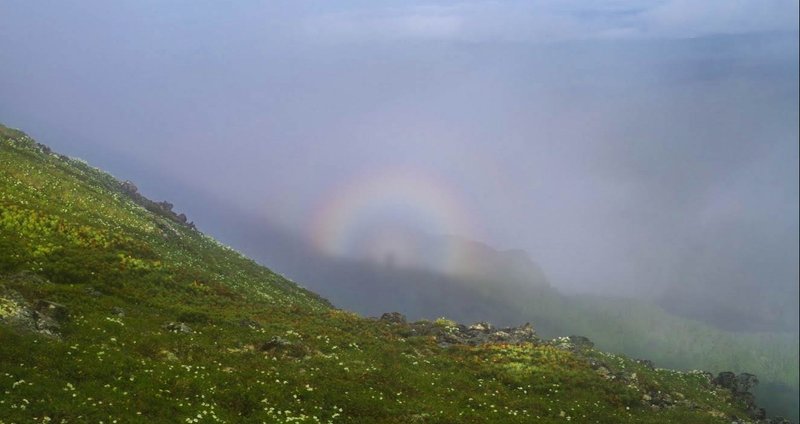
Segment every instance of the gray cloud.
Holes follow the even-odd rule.
[[[775,31],[797,31],[798,3],[788,0],[730,2],[723,0],[700,3],[682,0],[656,1],[612,1],[587,2],[583,1],[520,1],[502,2],[490,1],[455,3],[438,2],[408,4],[404,6],[385,6],[353,7],[347,10],[308,16],[302,27],[304,33],[317,41],[340,42],[387,40],[430,40],[552,42],[572,40],[649,38],[688,38],[719,34],[740,34]]]

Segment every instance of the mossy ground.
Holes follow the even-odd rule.
[[[650,369],[623,357],[600,354],[611,367],[624,367],[637,375],[638,384],[607,380],[590,367],[586,359],[547,344],[461,346],[442,348],[431,337],[409,337],[406,326],[367,319],[333,308],[319,297],[194,230],[143,209],[121,192],[117,180],[79,161],[65,158],[45,150],[21,133],[0,126],[0,293],[13,290],[31,302],[43,298],[67,306],[70,317],[62,324],[60,340],[0,324],[0,423],[45,422],[97,423],[178,422],[527,423],[531,422],[642,423],[723,423],[730,414],[744,415],[727,393],[716,391],[699,375]],[[643,388],[679,393],[698,406],[655,411],[642,402]],[[193,332],[177,333],[164,328],[168,322],[185,322]],[[265,347],[265,342],[277,337],[289,344]]]

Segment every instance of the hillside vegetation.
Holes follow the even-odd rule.
[[[703,322],[675,315],[646,300],[593,295],[564,295],[548,284],[545,277],[526,281],[498,272],[494,279],[487,275],[449,275],[431,270],[386,265],[369,261],[322,256],[302,247],[297,238],[287,238],[277,231],[259,231],[259,223],[239,220],[228,228],[241,247],[254,257],[276,264],[281,270],[341,307],[366,315],[379,315],[386,310],[398,310],[415,319],[433,319],[442,315],[463,322],[487,320],[504,326],[529,321],[535,323],[540,336],[551,337],[567,334],[587,334],[601,350],[651,360],[659,366],[683,370],[700,369],[712,371],[751,372],[759,376],[760,383],[756,389],[758,403],[772,413],[798,420],[798,399],[800,352],[797,333],[728,331]]]
[[[203,422],[332,423],[565,423],[723,423],[756,421],[747,417],[758,414],[747,393],[753,377],[663,370],[648,363],[598,351],[578,338],[512,340],[507,333],[480,326],[468,328],[445,319],[413,324],[391,315],[378,321],[333,308],[327,301],[200,233],[168,207],[137,197],[132,187],[82,162],[56,154],[18,131],[0,128],[0,423],[44,422],[69,423]],[[466,335],[484,334],[481,343],[466,343]]]

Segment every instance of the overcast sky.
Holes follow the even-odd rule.
[[[798,1],[750,0],[428,2],[322,1],[78,1],[40,2],[5,0],[0,6],[0,122],[22,129],[58,151],[83,158],[121,178],[135,180],[146,196],[171,200],[210,233],[236,246],[214,230],[225,217],[207,210],[195,199],[213,198],[246,215],[289,229],[328,253],[350,255],[361,240],[382,236],[377,227],[399,224],[432,233],[459,234],[503,249],[520,248],[529,252],[557,287],[572,291],[647,295],[678,285],[735,293],[755,294],[789,307],[796,304],[798,281]]]

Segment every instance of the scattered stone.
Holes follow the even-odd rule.
[[[434,336],[441,347],[447,347],[453,345],[465,345],[476,346],[489,343],[510,344],[532,343],[540,340],[529,322],[519,327],[510,327],[498,329],[486,322],[473,323],[469,327],[446,320],[437,320],[437,322],[419,321],[409,324],[411,330],[409,335],[426,336]],[[395,320],[395,317],[385,313],[380,320]]]
[[[130,181],[124,181],[118,184],[120,191],[126,195],[137,204],[154,213],[186,227],[196,230],[195,225],[191,222],[187,222],[188,220],[185,214],[178,214],[172,210],[174,205],[167,201],[155,202],[145,197],[138,192],[138,187]]]
[[[456,345],[476,346],[491,343],[517,344],[542,342],[537,336],[532,326],[527,323],[523,326],[498,329],[486,322],[479,322],[466,326],[442,319],[432,322],[426,320],[408,323],[402,314],[395,312],[382,314],[379,320],[402,326],[401,336],[433,336],[441,347]],[[559,337],[543,343],[569,351],[586,360],[593,370],[603,379],[616,381],[643,391],[641,399],[643,406],[655,411],[660,411],[678,407],[696,410],[703,407],[688,399],[680,392],[670,393],[654,390],[644,392],[636,372],[626,371],[612,372],[609,365],[586,353],[594,348],[594,342],[583,336],[572,335],[567,337]],[[764,410],[755,406],[755,396],[749,391],[759,383],[756,375],[745,373],[737,375],[731,372],[723,372],[716,375],[703,371],[689,371],[689,375],[699,375],[708,383],[731,391],[735,400],[746,404],[749,419],[742,421],[735,417],[726,417],[736,424],[752,423],[757,424],[791,424],[783,418],[767,418]],[[273,338],[262,346],[261,351],[281,350],[294,345],[280,338]],[[638,364],[650,370],[656,370],[655,365],[651,360],[637,359]],[[715,410],[708,410],[709,414],[715,417],[726,418],[725,413]]]
[[[508,340],[510,338],[510,334],[506,332],[501,330],[494,333],[490,334],[490,340],[494,341],[495,342],[501,343]]]
[[[33,306],[18,292],[14,290],[0,291],[0,322],[6,323],[15,328],[25,331],[36,332],[51,338],[60,339],[61,324],[67,320],[69,315],[68,310],[64,305],[46,300],[37,300]]]
[[[162,350],[159,352],[159,356],[164,360],[172,362],[178,362],[179,358],[173,352],[166,350]]]
[[[36,320],[36,314],[22,295],[18,292],[14,290],[6,290],[0,293],[0,321],[15,327],[25,329],[31,331],[37,331]]]
[[[389,312],[381,315],[380,320],[388,323],[399,324],[406,324],[407,322],[406,317],[402,314],[398,312]]]
[[[85,293],[90,296],[93,297],[98,297],[102,296],[102,293],[96,289],[92,287],[86,287],[85,289]]]
[[[662,409],[670,408],[670,407],[674,406],[675,402],[671,395],[669,393],[658,391],[650,391],[648,394],[650,398],[649,402],[651,405],[655,405]]]
[[[285,347],[291,346],[292,344],[291,342],[283,338],[276,336],[265,342],[260,346],[260,351],[267,351],[278,350]]]
[[[192,333],[193,331],[188,325],[182,322],[169,322],[163,327],[167,330],[173,333],[188,334]]]
[[[60,325],[55,321],[46,317],[37,317],[35,324],[35,331],[36,331],[43,335],[58,339],[60,338]]]
[[[262,328],[262,326],[256,321],[248,318],[244,318],[239,321],[239,326],[246,328],[249,328],[253,330]]]
[[[736,374],[732,372],[727,371],[721,372],[711,382],[716,385],[730,390],[734,392],[737,386],[736,381]]]
[[[118,317],[123,317],[125,316],[125,312],[123,308],[116,306],[111,309],[112,314]]]
[[[138,194],[138,188],[133,182],[126,180],[121,183],[120,186],[121,190],[129,195]]]
[[[296,358],[302,358],[309,355],[309,349],[304,345],[300,343],[293,343],[283,338],[276,336],[265,342],[259,347],[259,350],[266,353],[278,354]]]
[[[578,350],[591,349],[594,347],[594,343],[586,337],[580,336],[570,335],[569,339],[573,346]]]
[[[58,303],[40,299],[35,302],[35,310],[40,314],[46,317],[54,320],[58,322],[63,322],[67,320],[69,316],[68,309],[63,305]]]
[[[176,239],[180,238],[180,232],[176,229],[166,223],[160,222],[156,222],[156,225],[161,231],[162,236],[166,239]]]
[[[604,366],[601,366],[597,368],[596,367],[595,372],[602,378],[606,380],[611,380],[615,378],[614,376],[608,368]]]
[[[573,335],[566,337],[558,337],[552,340],[548,343],[559,349],[569,351],[577,354],[593,348],[594,347],[594,343],[584,336],[578,336]]]
[[[486,322],[478,322],[469,326],[468,329],[474,332],[489,333],[493,328],[493,327],[490,323]]]
[[[729,371],[719,373],[716,377],[711,380],[711,383],[719,387],[729,390],[737,401],[742,402],[746,406],[748,415],[752,418],[758,420],[762,420],[766,419],[766,411],[762,408],[757,407],[755,397],[750,391],[753,388],[760,382],[755,375],[748,373],[742,373],[738,375]]]

